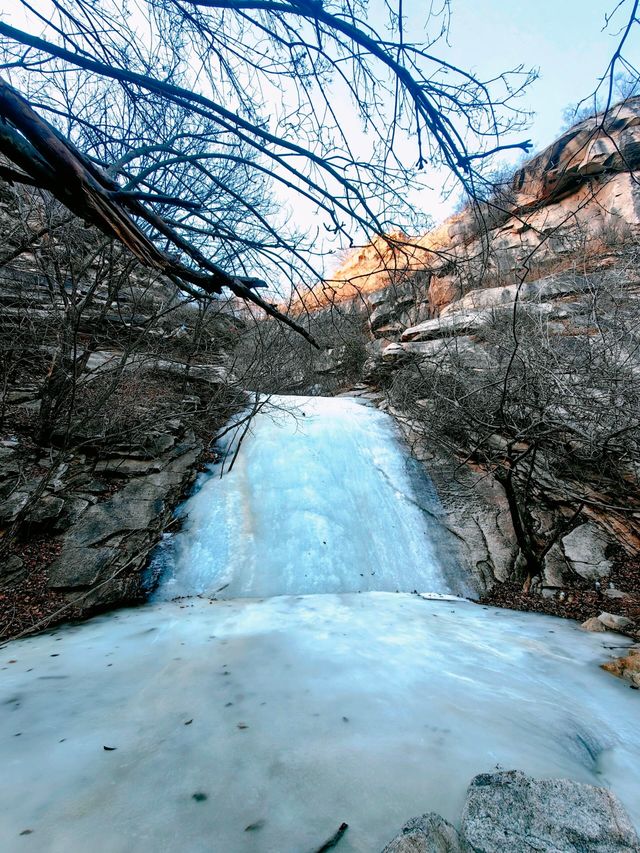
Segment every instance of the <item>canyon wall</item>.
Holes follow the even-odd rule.
[[[192,484],[200,466],[212,456],[210,446],[216,431],[245,399],[231,376],[230,351],[244,325],[221,301],[203,311],[184,301],[170,281],[143,270],[123,247],[114,244],[38,196],[0,184],[0,225],[4,237],[0,253],[0,347],[3,361],[0,391],[0,635],[10,635],[117,604],[135,601],[144,595],[147,558],[171,520],[173,510]]]
[[[443,522],[452,532],[462,558],[474,572],[478,588],[486,592],[498,583],[527,582],[509,500],[496,474],[497,466],[475,453],[472,441],[444,449],[426,439],[425,423],[438,416],[436,399],[412,400],[409,408],[402,385],[407,377],[440,370],[454,384],[465,371],[490,383],[505,370],[509,330],[527,319],[528,347],[535,346],[534,335],[551,353],[558,346],[580,352],[601,334],[593,305],[607,297],[627,319],[626,376],[640,378],[639,338],[640,294],[640,98],[615,107],[607,118],[600,116],[577,124],[515,172],[509,185],[500,187],[488,200],[469,206],[426,236],[412,239],[399,235],[357,250],[314,297],[323,306],[365,314],[370,336],[364,380],[384,393],[381,405],[396,414],[415,453],[425,462],[443,500]],[[543,559],[542,575],[531,579],[535,591],[548,598],[566,598],[567,590],[596,588],[621,601],[609,587],[637,584],[637,557],[640,550],[640,508],[637,460],[624,473],[624,494],[611,493],[612,485],[584,476],[562,478],[541,452],[533,483],[529,522],[540,552],[554,539]],[[574,519],[574,506],[582,506]],[[506,439],[494,434],[493,442]]]
[[[607,338],[593,307],[605,296],[628,325],[625,341],[613,347],[619,362],[623,347],[626,375],[639,377],[640,254],[636,248],[640,224],[640,99],[631,99],[606,118],[582,121],[516,172],[510,184],[417,239],[395,234],[352,252],[337,272],[293,309],[309,311],[325,347],[318,357],[297,335],[280,342],[281,327],[247,328],[233,304],[215,304],[207,322],[178,299],[173,285],[129,266],[128,257],[107,255],[85,262],[96,250],[95,234],[71,222],[67,242],[43,237],[50,214],[4,185],[0,187],[0,220],[6,238],[0,256],[0,333],[4,364],[1,394],[0,479],[0,602],[4,631],[9,634],[44,623],[53,614],[78,615],[140,597],[148,558],[202,462],[212,457],[208,447],[217,428],[242,402],[243,388],[294,393],[340,393],[362,378],[378,404],[395,415],[414,454],[425,464],[441,496],[443,524],[451,536],[451,548],[468,568],[479,593],[526,586],[553,607],[570,598],[585,619],[602,599],[607,609],[636,619],[640,537],[637,457],[615,481],[600,469],[566,470],[540,450],[524,515],[543,571],[528,569],[504,477],[504,444],[525,456],[531,445],[526,435],[517,443],[493,427],[480,454],[473,435],[459,435],[454,423],[431,435],[449,401],[446,392],[465,377],[494,386],[509,369],[513,329],[524,336],[515,354],[519,360],[536,359],[536,347],[555,357],[554,340],[583,358],[584,343]],[[582,377],[582,406],[602,409],[603,385],[586,387]],[[423,375],[441,377],[437,395],[415,392]],[[241,363],[254,364],[258,343],[267,354],[248,371]],[[73,400],[73,418],[59,415]]]

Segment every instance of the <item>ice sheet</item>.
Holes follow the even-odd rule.
[[[485,609],[469,602],[426,600],[406,594],[367,593],[233,601],[165,603],[98,618],[84,625],[17,642],[2,650],[0,722],[2,759],[0,850],[63,853],[169,853],[305,853],[317,848],[345,820],[351,827],[340,845],[341,853],[376,853],[408,818],[432,809],[456,822],[466,787],[474,773],[514,767],[541,777],[563,776],[612,787],[640,823],[640,759],[637,693],[597,668],[605,645],[621,641],[613,635],[587,635],[569,622],[542,616]]]
[[[640,748],[638,693],[598,669],[610,646],[626,642],[615,635],[588,635],[571,623],[537,615],[494,610],[448,596],[461,582],[437,557],[436,502],[427,485],[415,482],[389,418],[350,400],[298,399],[299,413],[258,417],[230,475],[205,477],[199,491],[184,505],[189,514],[184,531],[173,539],[174,573],[166,576],[161,597],[199,593],[204,597],[162,602],[112,614],[3,647],[0,651],[0,850],[7,853],[302,853],[316,849],[345,821],[351,826],[340,844],[340,853],[377,853],[409,817],[433,810],[456,822],[470,777],[498,766],[550,777],[563,776],[612,787],[640,824]],[[206,595],[227,584],[221,595],[246,597],[211,602]],[[378,590],[415,589],[435,598]],[[291,399],[275,403],[290,409]]]

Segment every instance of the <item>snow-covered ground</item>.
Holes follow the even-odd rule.
[[[327,401],[304,402],[298,430],[316,431],[316,443],[296,432],[261,419],[229,476],[209,479],[186,508],[190,512],[172,590],[209,591],[228,581],[244,598],[214,601],[202,596],[122,611],[7,645],[0,650],[0,850],[56,853],[311,853],[345,821],[351,826],[339,845],[340,853],[377,853],[409,817],[431,810],[457,821],[466,787],[474,774],[500,767],[606,785],[616,791],[640,828],[640,735],[638,729],[638,694],[599,669],[598,663],[625,641],[616,635],[587,635],[572,623],[543,616],[502,611],[461,600],[427,600],[407,592],[371,591],[374,581],[360,578],[363,561],[376,561],[385,587],[451,589],[424,538],[424,519],[387,420],[374,410]],[[253,533],[241,563],[232,532]],[[215,547],[225,548],[234,570],[216,560]],[[382,526],[395,537],[395,551],[383,545]],[[289,489],[286,466],[291,465],[296,486]],[[343,559],[337,541],[350,548],[350,560]],[[319,454],[306,467],[311,443]],[[234,528],[235,506],[243,520]],[[342,583],[349,592],[333,593]],[[333,437],[325,416],[331,413]]]

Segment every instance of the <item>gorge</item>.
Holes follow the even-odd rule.
[[[253,180],[237,167],[237,150],[207,124],[186,132],[176,186],[188,189],[184,220],[143,219],[139,203],[71,145],[62,152],[76,163],[76,195],[53,184],[16,183],[16,172],[0,161],[0,347],[0,763],[0,848],[8,853],[157,853],[321,853],[334,847],[345,853],[637,853],[640,849],[640,736],[637,723],[640,682],[640,99],[635,90],[604,113],[584,117],[433,230],[416,235],[391,230],[344,252],[340,265],[315,286],[259,297],[264,280],[249,274],[257,258],[274,260],[261,161],[243,161]],[[234,204],[245,191],[260,228],[245,231],[244,211],[229,225],[227,206],[203,239],[189,216],[219,203],[225,178]],[[240,242],[252,263],[233,276],[183,241],[219,241],[233,270]],[[202,199],[204,173],[191,164],[218,158],[225,166]],[[183,139],[154,103],[151,136]],[[105,229],[114,216],[129,227],[124,240]],[[177,200],[164,194],[149,201],[155,212]],[[297,277],[277,253],[273,268]]]

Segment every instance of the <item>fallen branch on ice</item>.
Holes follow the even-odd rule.
[[[337,845],[348,828],[348,824],[343,822],[335,833],[313,853],[324,853]]]

